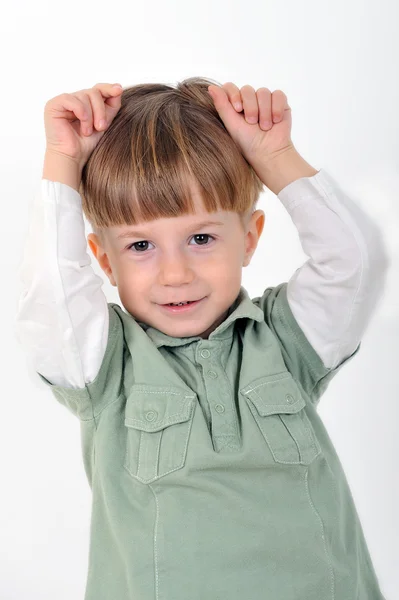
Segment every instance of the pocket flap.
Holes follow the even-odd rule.
[[[299,411],[306,405],[305,400],[300,392],[299,388],[289,372],[284,372],[258,378],[240,390],[241,393],[250,398],[261,416],[267,416],[273,414],[280,413],[291,414]]]
[[[190,419],[194,404],[195,395],[191,395],[184,390],[170,386],[157,386],[145,384],[133,384],[127,398],[125,413],[125,425],[131,427],[148,432],[155,432],[177,423],[181,423]]]

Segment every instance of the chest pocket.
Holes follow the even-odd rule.
[[[187,447],[191,429],[194,409],[195,395],[191,395],[184,390],[176,387],[166,386],[156,386],[145,384],[134,384],[127,398],[124,423],[127,428],[126,447],[124,466],[131,476],[144,483],[150,483],[184,466],[187,452]]]
[[[279,463],[308,465],[319,455],[321,449],[308,416],[304,408],[306,403],[297,384],[289,372],[284,372],[258,378],[239,391],[245,396],[250,409],[269,447],[275,461]]]

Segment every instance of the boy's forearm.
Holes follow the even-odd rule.
[[[277,156],[271,159],[263,161],[260,159],[254,167],[257,174],[262,181],[271,191],[277,195],[282,189],[292,182],[300,178],[313,176],[319,172],[302,158],[302,156],[294,148],[283,152]]]
[[[42,178],[45,179],[66,184],[73,188],[79,192],[79,188],[81,181],[81,169],[75,161],[65,156],[52,151],[46,151],[44,160]]]

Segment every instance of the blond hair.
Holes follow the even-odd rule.
[[[144,83],[123,89],[120,109],[89,158],[83,169],[80,190],[83,211],[94,232],[104,241],[103,232],[109,227],[135,224],[159,218],[195,213],[188,178],[194,178],[198,184],[205,207],[208,212],[226,210],[238,213],[242,222],[253,211],[264,186],[233,140],[220,117],[207,90],[209,85],[221,85],[209,79],[193,77],[179,82],[176,87],[158,83]]]

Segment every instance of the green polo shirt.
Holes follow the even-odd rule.
[[[251,300],[243,286],[226,319],[205,339],[198,337],[174,338],[135,319],[115,303],[108,303],[110,324],[106,351],[97,378],[79,390],[52,384],[39,374],[59,401],[80,419],[84,465],[93,496],[88,571],[85,600],[304,600],[384,600],[377,579],[343,468],[317,411],[319,399],[336,373],[357,354],[359,347],[335,369],[326,368],[297,323],[287,301],[287,282],[265,290],[262,296]]]

